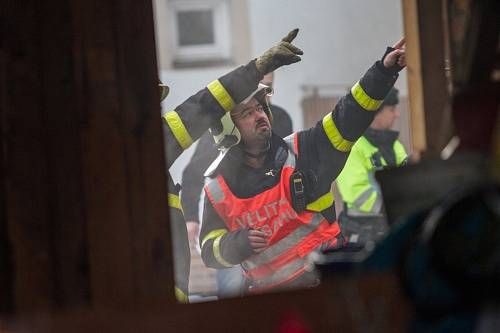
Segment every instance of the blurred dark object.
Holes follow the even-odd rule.
[[[495,128],[499,121],[500,93],[500,2],[496,0],[447,0],[446,4],[447,8],[449,39],[448,37],[449,57],[448,65],[446,69],[451,86],[452,96],[452,116],[455,132],[460,139],[460,145],[457,151],[468,152],[472,151],[490,156],[492,147]]]
[[[499,150],[500,52],[499,34],[500,18],[500,2],[493,0],[474,1],[464,0],[445,0],[440,3],[431,1],[403,2],[405,21],[417,25],[405,24],[410,33],[415,26],[420,50],[409,53],[409,83],[414,111],[413,142],[415,150],[424,158],[419,164],[377,173],[377,179],[381,185],[390,231],[372,250],[354,255],[347,253],[332,253],[321,256],[318,266],[325,280],[342,271],[364,274],[371,272],[396,272],[415,312],[415,318],[408,329],[415,332],[495,332],[499,328],[494,326],[496,313],[489,311],[491,305],[500,304],[500,293],[494,285],[500,281],[500,192],[498,182],[492,175],[497,172],[500,158]],[[449,95],[443,92],[443,73],[440,69],[444,70]],[[452,152],[445,152],[446,142],[454,142]],[[446,24],[448,31],[439,30],[438,20]],[[445,45],[444,59],[439,45]],[[444,16],[439,15],[439,8],[444,9]],[[414,16],[417,7],[422,15]],[[408,35],[409,42],[414,36]]]
[[[467,0],[447,0],[446,4],[447,8],[449,39],[449,54],[450,62],[447,69],[450,71],[454,94],[457,94],[463,90],[482,82],[490,81],[492,72],[499,69],[498,48],[498,34],[500,22],[500,3],[496,0],[481,0],[477,1]]]
[[[436,269],[456,290],[460,290],[469,300],[479,300],[493,298],[500,300],[500,289],[494,287],[500,280],[500,187],[488,185],[483,187],[471,189],[450,198],[440,206],[434,208],[425,222],[422,232],[422,240],[425,246],[429,247],[431,255],[431,263]]]
[[[484,184],[455,190],[431,208],[424,209],[412,214],[405,220],[392,226],[389,234],[374,250],[367,259],[357,266],[360,271],[365,272],[394,270],[398,272],[401,284],[414,307],[416,318],[412,325],[412,331],[472,332],[478,324],[484,309],[500,301],[500,293],[495,285],[500,281],[500,185]]]
[[[467,188],[484,184],[491,180],[488,177],[488,161],[479,154],[468,153],[454,156],[448,160],[425,160],[417,164],[389,170],[382,170],[376,173],[376,178],[381,187],[384,199],[388,223],[393,224],[414,213],[431,207],[443,199],[452,192],[460,188]]]

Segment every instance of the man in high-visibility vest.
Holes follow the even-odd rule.
[[[189,241],[192,248],[198,246],[198,238],[201,218],[199,210],[199,204],[205,180],[203,174],[207,168],[217,156],[219,152],[214,143],[214,139],[208,130],[199,140],[198,144],[189,162],[184,169],[182,176],[182,193],[181,200],[187,227]],[[244,280],[241,267],[237,266],[230,268],[216,271],[217,297],[222,298],[233,297],[239,294]],[[285,110],[277,105],[271,103],[271,97],[268,97],[269,104],[273,117],[273,133],[283,138],[287,136],[293,132],[293,128],[292,119]],[[274,77],[274,73],[272,72],[265,75],[261,83],[272,89]]]
[[[395,120],[400,116],[398,91],[396,88],[392,88],[375,116],[370,126],[354,145],[343,169],[336,181],[337,186],[344,202],[344,209],[339,218],[344,236],[351,247],[361,249],[369,242],[373,243],[387,231],[387,226],[383,212],[382,197],[380,189],[374,175],[376,171],[391,167],[401,166],[406,163],[408,156],[402,144],[398,139],[399,132],[392,130]]]
[[[219,269],[241,264],[247,279],[245,292],[258,293],[275,289],[313,286],[318,283],[317,275],[312,271],[310,258],[319,251],[342,247],[343,241],[336,218],[333,194],[330,190],[331,184],[343,168],[354,142],[363,134],[398,77],[398,73],[406,64],[403,38],[386,52],[381,60],[377,61],[327,115],[312,128],[293,133],[284,140],[273,134],[271,126],[272,116],[265,98],[266,88],[257,91],[231,110],[232,123],[224,123],[229,132],[223,153],[206,172],[213,178],[205,187],[206,198],[200,236],[202,251],[202,258],[207,266]],[[256,61],[256,70],[262,72],[267,70]],[[223,146],[225,141],[216,136],[216,140]]]
[[[167,154],[167,164],[169,168],[185,149],[189,148],[208,128],[212,127],[215,134],[220,124],[220,120],[239,103],[257,88],[258,82],[267,74],[282,66],[291,64],[300,61],[299,55],[303,52],[288,42],[295,37],[291,34],[283,39],[279,44],[269,49],[261,56],[245,65],[239,67],[218,79],[211,82],[208,86],[189,98],[173,110],[165,113],[162,117],[165,123],[165,139]],[[177,299],[186,303],[188,299],[188,284],[190,265],[190,255],[187,232],[179,197],[180,185],[175,185],[169,173],[168,178],[168,202],[171,209],[170,217],[174,251],[176,291]],[[160,83],[160,93],[163,99],[168,93],[168,87]],[[256,69],[258,63],[261,70]]]

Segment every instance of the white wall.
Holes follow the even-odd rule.
[[[302,62],[279,69],[276,73],[274,103],[287,109],[293,118],[295,130],[301,128],[302,118],[300,102],[303,96],[302,85],[310,84],[333,85],[350,85],[359,79],[366,69],[381,57],[386,47],[397,41],[403,34],[400,0],[379,0],[375,1],[363,0],[248,0],[252,57],[256,57],[278,41],[296,26],[301,29],[294,43],[305,51]],[[170,95],[163,104],[163,112],[170,110],[214,79],[229,71],[230,67],[221,68],[170,70],[159,73],[162,80],[171,86]],[[179,158],[170,170],[176,182],[180,182],[183,165],[189,160],[192,149]],[[406,78],[404,73],[397,84],[403,95],[406,95]]]
[[[276,0],[270,1],[252,0],[250,4],[250,23],[253,48],[255,57],[285,35],[290,30],[296,27],[301,31],[294,42],[305,52],[301,63],[278,70],[276,75],[274,103],[284,107],[292,114],[298,129],[302,121],[300,102],[303,94],[300,86],[307,84],[331,84],[348,86],[357,81],[367,68],[384,53],[385,47],[397,41],[403,34],[400,0],[379,0],[375,1],[361,0],[311,0],[307,1],[297,0]],[[402,93],[406,94],[406,78],[402,77],[399,83],[403,82]]]

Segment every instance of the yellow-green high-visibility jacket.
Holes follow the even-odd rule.
[[[380,168],[374,164],[374,156],[377,156],[382,167],[387,166],[387,162],[378,153],[379,149],[370,143],[364,135],[357,140],[352,149],[345,165],[336,182],[340,193],[349,210],[349,215],[381,214],[382,200],[379,186],[375,179],[374,174]],[[396,165],[399,166],[406,160],[407,154],[403,146],[399,140],[395,140],[393,145],[396,161]]]

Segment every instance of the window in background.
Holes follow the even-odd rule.
[[[172,36],[173,50],[174,56],[173,63],[174,67],[207,66],[221,64],[230,60],[230,34],[228,12],[228,5],[226,0],[169,0],[169,7]]]

